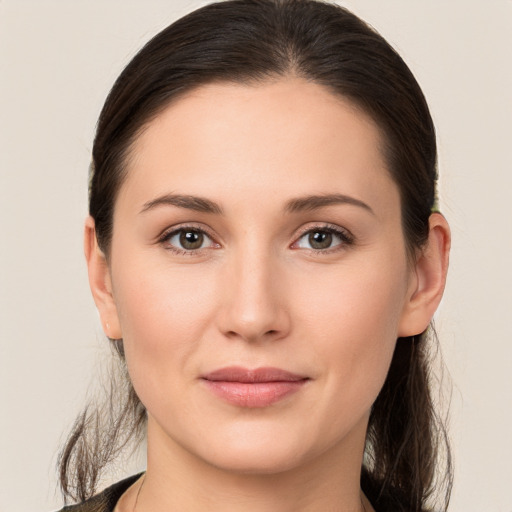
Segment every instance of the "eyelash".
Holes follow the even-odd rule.
[[[165,249],[178,255],[193,256],[203,251],[206,248],[192,249],[184,249],[171,245],[169,242],[171,238],[181,233],[192,232],[204,235],[211,240],[212,245],[219,247],[220,245],[214,241],[214,237],[206,230],[202,227],[191,225],[185,225],[166,231],[158,238],[158,243],[162,244],[165,248]]]
[[[347,230],[331,224],[322,224],[320,225],[304,228],[290,247],[296,250],[301,247],[292,247],[299,243],[305,236],[315,232],[331,234],[339,238],[340,242],[334,246],[323,249],[304,248],[302,249],[315,254],[327,255],[343,249],[354,244],[355,240],[352,234]],[[164,245],[166,249],[178,255],[194,256],[211,247],[192,249],[182,249],[170,244],[169,240],[175,236],[185,232],[192,232],[200,234],[208,238],[213,246],[220,247],[220,245],[214,241],[214,237],[206,230],[202,227],[191,225],[184,225],[165,232],[158,238],[158,243]]]
[[[305,248],[303,249],[315,254],[324,255],[332,254],[334,252],[340,251],[354,244],[355,240],[354,236],[347,230],[331,224],[323,224],[305,228],[293,243],[292,246],[296,245],[307,235],[314,233],[326,233],[339,237],[340,243],[325,249],[315,249],[311,248],[309,249]]]

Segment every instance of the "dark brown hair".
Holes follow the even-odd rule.
[[[407,65],[380,35],[349,11],[336,5],[312,0],[228,0],[203,7],[173,23],[148,42],[126,67],[113,86],[100,115],[94,144],[90,186],[90,214],[95,220],[98,243],[108,258],[116,197],[123,182],[131,147],[141,130],[170,103],[194,88],[214,82],[254,84],[279,77],[296,76],[324,86],[334,94],[347,98],[364,111],[378,124],[385,139],[384,155],[390,174],[400,191],[404,237],[411,256],[426,243],[429,219],[434,203],[437,174],[435,131],[425,98]],[[445,493],[441,497],[440,510],[446,510],[451,484],[451,463],[443,423],[436,414],[431,395],[429,364],[433,330],[398,340],[387,379],[372,409],[361,481],[362,487],[378,511],[427,511],[430,500],[444,482]],[[115,410],[90,408],[80,415],[60,458],[61,486],[65,497],[82,500],[93,494],[101,471],[132,437],[140,437],[145,421],[145,411],[132,388],[126,372],[123,397],[111,398],[121,390],[118,384],[112,386],[109,404]],[[113,341],[125,372],[122,339]],[[445,454],[444,464],[439,465],[441,452]]]

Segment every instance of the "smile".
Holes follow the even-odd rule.
[[[203,382],[212,393],[230,403],[239,407],[256,408],[265,407],[277,402],[294,393],[299,391],[309,378],[276,368],[260,368],[252,370],[239,367],[227,367],[212,372],[202,377]]]

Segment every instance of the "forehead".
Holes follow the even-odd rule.
[[[259,194],[278,193],[297,195],[326,192],[330,188],[342,187],[341,192],[378,200],[384,185],[389,186],[390,179],[381,150],[382,138],[376,123],[349,100],[333,94],[319,85],[295,77],[256,85],[220,83],[203,86],[188,93],[172,103],[147,125],[132,146],[128,167],[128,177],[120,193],[136,189],[151,194],[151,189],[166,188],[170,191],[206,195],[216,194],[216,187],[225,186],[242,194],[249,190]]]

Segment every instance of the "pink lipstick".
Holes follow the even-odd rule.
[[[234,366],[218,369],[201,377],[209,390],[221,398],[234,405],[245,407],[259,408],[268,406],[300,390],[309,378],[276,368],[268,367],[249,369]]]

